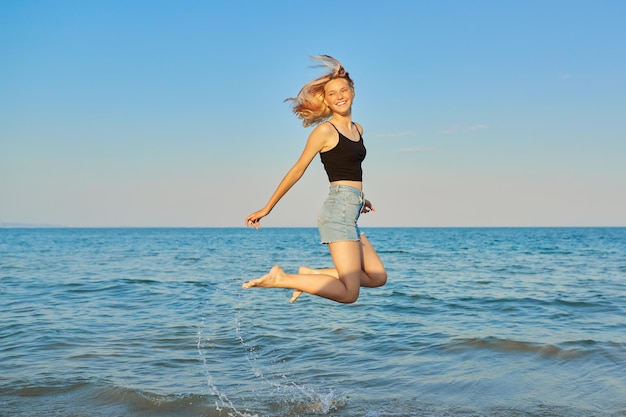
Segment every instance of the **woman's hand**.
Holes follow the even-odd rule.
[[[246,227],[252,227],[256,229],[258,229],[261,227],[260,222],[261,218],[265,217],[270,212],[264,208],[264,209],[258,211],[250,215],[246,218]]]
[[[365,199],[364,205],[361,211],[361,213],[367,213],[371,211],[375,211],[375,208],[374,208],[369,200]]]

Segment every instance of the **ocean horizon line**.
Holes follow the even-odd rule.
[[[626,225],[463,225],[441,225],[423,226],[363,226],[362,229],[573,229],[612,228],[617,229],[622,228],[626,228]],[[101,226],[97,225],[81,226],[46,224],[12,223],[6,223],[0,222],[0,229],[234,229],[247,228],[244,226],[167,226],[162,225],[144,226],[125,225],[109,226]],[[316,229],[316,226],[263,226],[262,229]]]

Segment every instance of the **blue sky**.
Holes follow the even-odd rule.
[[[283,1],[56,1],[2,0],[0,8],[0,222],[78,226],[243,226],[246,215],[262,207],[302,150],[308,134],[283,101],[321,71],[311,67],[310,55],[329,54],[342,61],[356,82],[353,118],[364,126],[368,156],[364,164],[364,190],[378,211],[363,217],[360,226],[626,226],[626,1],[348,1],[319,3]],[[327,179],[317,158],[304,176],[265,220],[263,226],[315,226],[317,212],[327,191]]]

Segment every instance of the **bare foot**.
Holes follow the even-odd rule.
[[[298,274],[316,274],[320,273],[317,270],[310,268],[306,266],[301,266],[299,269]],[[292,294],[292,296],[290,300],[290,303],[294,303],[302,294],[303,292],[298,290],[294,290]]]
[[[242,288],[246,289],[254,287],[273,288],[281,287],[280,282],[281,278],[286,275],[281,267],[276,264],[270,271],[269,273],[257,279],[252,280],[247,282],[242,285]]]

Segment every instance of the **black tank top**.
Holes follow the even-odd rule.
[[[343,135],[333,124],[329,122],[335,129],[338,132],[339,138],[337,145],[333,148],[325,152],[320,152],[320,157],[328,176],[330,182],[342,180],[362,181],[362,168],[361,164],[366,155],[366,149],[364,145],[362,136],[359,130],[359,141],[353,141]]]

